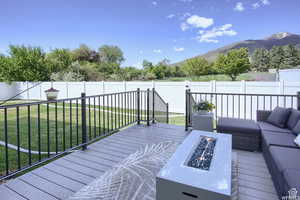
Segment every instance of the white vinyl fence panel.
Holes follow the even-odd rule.
[[[181,82],[150,82],[105,82],[101,82],[44,82],[20,95],[16,98],[31,100],[45,100],[46,98],[44,91],[52,87],[60,91],[58,97],[59,99],[66,98],[80,97],[81,93],[85,92],[87,96],[127,91],[132,91],[138,88],[145,90],[148,88],[155,88],[156,90],[165,101],[169,103],[170,112],[176,112],[185,113],[185,90],[189,88],[193,92],[206,92],[229,93],[267,94],[296,94],[300,89],[300,82],[287,82],[283,81],[279,82],[253,82],[239,81],[233,82],[229,81],[225,82],[220,81],[200,82],[191,82],[187,81]],[[5,100],[39,83],[35,82],[16,82],[10,85],[5,83],[0,83],[0,87],[1,91],[0,96],[0,100]],[[230,105],[232,102],[228,102]]]

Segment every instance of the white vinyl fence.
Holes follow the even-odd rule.
[[[44,91],[52,87],[59,90],[59,98],[65,98],[80,97],[81,93],[84,92],[88,95],[94,95],[136,90],[138,88],[145,90],[148,88],[155,88],[156,90],[165,101],[169,103],[170,108],[170,112],[176,112],[185,113],[185,89],[190,88],[192,92],[207,92],[230,93],[266,94],[296,94],[300,89],[300,82],[287,82],[283,81],[279,82],[248,82],[244,81],[234,82],[227,81],[227,82],[212,81],[208,82],[191,82],[187,81],[183,82],[161,82],[151,81],[149,82],[44,82],[17,97],[19,99],[34,100],[45,100],[46,98]],[[19,93],[20,92],[32,87],[38,83],[35,82],[16,82],[9,85],[5,83],[0,83],[0,100],[5,100]]]

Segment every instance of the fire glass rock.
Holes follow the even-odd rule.
[[[204,170],[209,170],[213,156],[214,152],[215,145],[216,143],[216,139],[211,137],[201,137],[201,139],[199,143],[191,157],[187,164],[187,166],[196,168]]]

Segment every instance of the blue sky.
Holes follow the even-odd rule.
[[[0,53],[6,53],[9,44],[19,44],[41,46],[47,51],[54,48],[68,48],[73,49],[84,43],[95,49],[104,44],[117,45],[123,50],[126,60],[122,66],[134,65],[139,67],[142,61],[146,59],[155,63],[165,58],[175,62],[198,55],[233,42],[248,39],[259,39],[278,32],[288,32],[300,34],[299,20],[300,16],[300,0],[294,0],[46,0],[1,0],[0,9]]]

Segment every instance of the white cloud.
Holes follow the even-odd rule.
[[[193,15],[187,19],[186,22],[188,24],[192,26],[192,27],[199,28],[206,28],[214,24],[214,20],[211,18],[209,18],[201,17],[197,15]]]
[[[242,2],[238,2],[235,7],[234,10],[237,11],[241,12],[245,10],[245,9]]]
[[[270,1],[268,0],[261,0],[261,3],[264,5],[269,5],[270,3]]]
[[[154,2],[153,0],[152,5],[157,6],[158,3],[155,1]]]
[[[185,50],[185,48],[183,47],[174,47],[174,51],[179,52],[181,52]]]
[[[232,29],[232,24],[225,24],[225,25],[218,27],[216,27],[210,30],[206,31],[201,30],[198,32],[199,34],[200,35],[195,38],[200,42],[215,43],[217,43],[220,41],[216,39],[218,38],[216,37],[227,36],[233,36],[237,35],[237,32]]]
[[[257,2],[252,4],[252,8],[255,9],[256,9],[262,6],[266,6],[271,4],[269,0],[260,0]]]
[[[171,14],[166,17],[169,19],[171,19],[175,17],[175,14]]]
[[[139,52],[139,54],[143,54],[144,53],[141,49]]]
[[[187,25],[184,21],[183,23],[181,23],[180,27],[182,31],[185,31],[189,29],[188,23]]]
[[[157,54],[161,54],[162,52],[162,50],[160,49],[156,49],[152,51]]]
[[[260,5],[257,1],[257,3],[253,3],[252,5],[253,9],[256,9],[260,7]]]
[[[255,9],[256,9],[262,6],[267,6],[271,4],[269,0],[260,0],[257,2],[252,4],[252,8]]]

